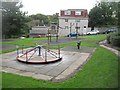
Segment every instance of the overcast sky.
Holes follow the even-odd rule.
[[[47,15],[52,15],[56,13],[58,13],[61,11],[59,10],[66,9],[87,9],[89,13],[90,10],[95,4],[98,0],[21,0],[24,7],[23,6],[22,11],[28,11],[28,15],[35,14],[39,13]]]

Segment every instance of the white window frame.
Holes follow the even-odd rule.
[[[64,14],[67,15],[71,15],[71,11],[65,11]]]
[[[75,11],[75,15],[81,15],[81,11]]]
[[[76,19],[75,22],[80,22],[80,19]]]
[[[67,26],[65,26],[65,29],[69,29],[69,27]]]
[[[68,19],[65,19],[65,22],[68,22]]]

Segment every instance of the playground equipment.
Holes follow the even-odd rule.
[[[56,37],[56,43],[58,40],[58,27],[57,23],[51,23],[50,28],[49,27],[47,35],[48,39],[48,45],[51,41],[51,37]]]
[[[34,47],[32,46],[33,47],[20,46],[22,47],[18,46],[16,47],[17,49],[17,55],[16,59],[21,62],[25,63],[34,64],[43,64],[55,62],[60,61],[62,58],[60,54],[60,50],[59,45],[57,49],[58,50],[50,50],[49,47],[45,46],[41,46],[39,45]]]
[[[57,50],[50,50],[50,47],[51,37],[56,37],[56,43],[58,40],[58,27],[56,23],[51,23],[50,28],[48,30],[48,35],[47,33],[48,41],[48,42],[46,46],[42,46],[38,45],[33,47],[27,47],[23,46],[19,47],[20,46],[15,47],[17,48],[17,55],[16,59],[21,62],[33,64],[49,63],[53,62],[60,61],[62,58],[60,54],[60,49],[59,45],[58,44],[56,45],[57,47],[58,45]],[[53,44],[52,45],[53,47]],[[25,49],[26,48],[28,49]]]

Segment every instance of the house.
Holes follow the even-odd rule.
[[[65,36],[71,33],[76,32],[77,29],[78,34],[82,35],[87,33],[88,27],[88,13],[86,9],[68,9],[66,10],[62,10],[60,11],[59,22],[59,28],[60,26],[59,31],[59,35],[61,36]]]
[[[54,36],[58,35],[58,32],[57,25],[53,23],[51,23],[49,27],[45,26],[36,26],[32,27],[32,30],[30,30],[29,37],[33,38],[38,37],[43,37],[48,36],[49,33],[49,36]]]
[[[38,37],[42,36],[42,37],[46,35],[48,32],[48,27],[44,26],[36,26],[32,27],[32,30],[30,30],[29,37],[34,38],[34,37]]]

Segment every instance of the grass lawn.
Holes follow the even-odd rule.
[[[37,41],[42,40],[47,40],[47,38],[27,38],[23,39],[15,39],[12,41],[4,42],[0,42],[0,44],[4,44],[2,45],[6,44],[10,44],[22,46],[22,45],[25,46],[35,46]],[[92,36],[80,36],[77,38],[86,38],[89,40],[82,41],[81,47],[82,46],[87,46],[91,47],[95,47],[98,45],[96,43],[99,41],[104,40],[106,37],[106,35],[95,35],[97,36],[94,35]],[[61,49],[62,48],[66,46],[76,46],[76,42],[69,42],[71,43],[60,44]],[[8,50],[1,51],[3,52],[1,53],[5,53],[10,52],[16,50],[16,48]],[[55,47],[51,47],[54,48],[59,48],[57,46],[53,46]],[[61,37],[59,38],[63,38],[65,37]],[[75,38],[74,36],[73,38]]]
[[[88,62],[83,66],[81,71],[77,72],[73,77],[63,82],[58,83],[54,83],[49,81],[37,80],[30,77],[21,76],[8,73],[4,73],[1,75],[3,75],[2,79],[3,81],[2,86],[3,84],[3,88],[114,88],[118,87],[118,57],[116,55],[109,51],[103,48],[96,44],[97,42],[105,39],[107,37],[104,35],[98,35],[94,36],[80,36],[80,38],[87,38],[89,39],[82,42],[82,46],[86,46],[95,47],[97,48],[95,52]],[[76,43],[72,43],[72,41],[70,45],[72,46],[76,45]],[[65,47],[63,46],[68,46],[68,44],[63,44],[60,46]]]

